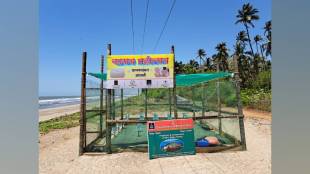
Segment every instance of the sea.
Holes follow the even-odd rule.
[[[40,96],[39,99],[39,109],[54,108],[72,105],[80,104],[80,96]],[[138,95],[138,91],[134,89],[128,89],[124,90],[124,99],[131,96],[135,96]],[[87,102],[94,102],[99,101],[99,96],[97,95],[95,96],[93,96],[87,97]],[[120,97],[120,93],[116,93],[116,99],[117,101]]]
[[[54,108],[65,106],[79,104],[80,102],[80,97],[78,96],[40,96],[39,99],[39,109]]]

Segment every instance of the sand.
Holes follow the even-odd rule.
[[[72,105],[60,107],[54,108],[40,109],[39,112],[39,121],[45,121],[54,118],[62,116],[68,114],[66,115],[72,114],[78,112],[79,112],[80,106],[79,104],[75,105]]]
[[[130,174],[200,174],[219,174],[223,173],[228,174],[240,174],[244,173],[249,174],[271,174],[271,113],[259,112],[252,110],[244,112],[246,116],[245,122],[245,126],[247,145],[248,151],[227,152],[213,153],[201,153],[191,156],[185,156],[165,158],[149,160],[147,153],[129,152],[113,154],[93,155],[88,155],[78,156],[79,127],[53,131],[45,135],[40,136],[40,141],[39,170],[41,174],[82,174],[86,173],[123,174],[121,173]]]

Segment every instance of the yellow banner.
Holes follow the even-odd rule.
[[[111,55],[107,57],[107,72],[108,88],[154,88],[169,87],[173,84],[174,62],[174,54],[151,54],[149,55]]]

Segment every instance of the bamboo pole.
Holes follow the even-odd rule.
[[[236,94],[238,110],[239,119],[240,135],[241,140],[242,150],[246,150],[247,149],[246,144],[245,132],[244,123],[244,118],[242,106],[242,103],[240,95],[240,83],[239,72],[238,61],[239,57],[237,56],[235,56],[235,68],[234,77],[236,88]]]
[[[172,97],[171,92],[171,88],[169,88],[169,113],[171,117],[172,115],[171,116],[172,112],[172,106],[171,108],[172,100],[171,102]]]
[[[151,118],[150,118],[143,120],[138,120],[133,118],[129,120],[116,120],[110,119],[112,120],[107,120],[108,124],[124,123],[128,124],[141,123],[145,123],[149,120],[151,120]],[[193,118],[193,120],[210,119],[214,119],[218,118],[218,115],[212,115],[208,116],[200,116]],[[237,118],[240,116],[238,115],[228,115],[226,116],[221,116],[222,119],[226,119]]]
[[[194,120],[196,116],[195,111],[195,104],[194,97],[195,93],[194,95],[194,90],[193,86],[191,86],[192,98],[192,110],[193,114],[193,118]]]
[[[81,90],[80,109],[80,121],[79,119],[80,127],[80,132],[79,149],[79,155],[81,155],[84,153],[84,149],[86,146],[86,90],[86,71],[87,53],[85,52],[83,52],[82,57],[82,64],[81,83]]]
[[[174,108],[173,107],[174,111],[174,116],[176,120],[178,117],[177,106],[177,102],[176,87],[176,74],[175,67],[174,65],[173,74],[173,94]],[[173,63],[175,63],[175,50],[173,44],[171,47],[171,54],[173,54]]]
[[[202,85],[202,91],[203,89],[202,94],[202,116],[205,116],[206,108],[205,110],[206,102],[206,97],[207,99],[206,94],[207,87],[206,89],[207,86],[204,82]]]
[[[148,89],[147,88],[143,91],[145,91],[144,102],[145,115],[145,119],[147,119],[147,97]]]
[[[112,116],[114,120],[116,119],[115,116],[115,89],[112,89]]]
[[[111,127],[109,123],[108,125],[108,120],[112,119],[111,118],[111,94],[112,90],[111,89],[107,89],[107,111],[106,128],[106,149],[107,153],[112,153],[111,144]],[[107,49],[107,55],[111,55],[111,44],[108,44]]]
[[[103,127],[103,79],[101,79],[100,88],[100,131],[99,136],[102,137],[103,133],[102,135]],[[103,74],[104,66],[104,57],[102,54],[101,59],[101,66],[100,70],[101,74]]]
[[[219,119],[218,117],[219,124],[218,122],[219,131],[220,135],[222,132],[222,121],[220,117],[221,117],[221,107],[220,92],[220,83],[218,79],[217,81],[217,97],[218,111],[218,115]],[[218,73],[220,72],[219,67],[219,60],[217,63],[217,73]]]
[[[121,120],[123,120],[123,115],[124,117],[123,111],[124,107],[123,109],[124,102],[123,104],[123,89],[121,89]]]

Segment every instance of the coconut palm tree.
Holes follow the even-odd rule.
[[[176,74],[179,74],[184,73],[184,69],[185,63],[184,65],[182,61],[178,62],[179,61],[175,61],[175,68]]]
[[[245,31],[241,31],[237,34],[236,39],[238,42],[241,42],[245,44],[246,41],[247,43],[248,39],[247,35]]]
[[[221,71],[225,71],[228,70],[228,60],[227,62],[228,56],[229,56],[227,47],[225,42],[222,42],[220,43],[215,47],[217,51],[215,63],[216,61],[219,66],[219,70]]]
[[[256,46],[256,50],[258,54],[259,50],[260,49],[258,49],[260,45],[258,44],[262,41],[262,37],[260,35],[256,35],[254,38],[254,39]]]
[[[193,59],[191,59],[189,63],[189,65],[195,69],[197,69],[199,66],[198,62]]]
[[[262,55],[260,55],[262,60],[261,60],[264,65],[265,60],[264,59],[263,49],[261,44],[259,43],[264,40],[263,39],[260,35],[256,35],[254,38],[254,39],[256,46],[257,53],[258,55],[260,50],[260,54]]]
[[[256,75],[258,75],[260,67],[259,69],[259,67],[260,61],[261,63],[261,58],[259,54],[257,53],[254,54],[253,63],[253,67],[254,75],[256,78]]]
[[[265,35],[268,41],[266,41],[268,42],[264,44],[264,47],[266,51],[266,56],[271,55],[271,20],[270,20],[266,22],[264,28],[265,32],[264,30],[264,35]]]
[[[212,65],[211,57],[206,57],[204,62],[202,66],[204,68],[201,68],[202,72],[206,72],[214,70],[211,68],[213,68]]]
[[[201,66],[202,65],[201,61],[205,59],[204,58],[206,55],[206,53],[204,49],[198,49],[197,53],[197,57],[198,57],[200,61],[199,65]]]
[[[209,70],[214,71],[218,70],[217,69],[217,65],[216,67],[217,61],[216,63],[217,59],[217,54],[213,54],[209,59],[210,59],[210,66]]]
[[[209,71],[211,68],[211,58],[206,58],[206,62],[205,65]]]
[[[250,46],[252,56],[254,56],[254,53],[253,48],[251,42],[249,31],[249,28],[250,26],[254,28],[253,20],[254,21],[259,19],[259,16],[256,14],[259,12],[256,8],[252,8],[254,7],[249,3],[247,3],[242,6],[242,9],[238,10],[238,14],[236,15],[237,19],[237,22],[236,20],[235,24],[242,23],[245,27],[247,33],[249,46]]]
[[[264,34],[265,36],[267,32],[268,35],[270,31],[271,33],[271,27],[272,23],[271,25],[271,20],[270,20],[266,22],[264,28],[265,32],[264,30]]]
[[[272,55],[271,50],[272,50],[271,46],[272,48],[271,41],[268,41],[265,45],[266,52],[266,56]]]
[[[250,62],[250,58],[247,56],[246,55],[244,49],[245,51],[245,45],[240,42],[236,42],[236,45],[234,47],[234,55],[238,57],[237,61],[238,65],[238,69],[241,80],[241,87],[245,87],[248,82],[251,78],[251,74],[250,67],[251,67]]]

